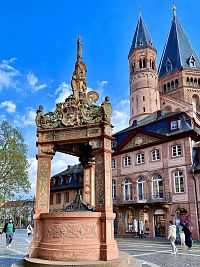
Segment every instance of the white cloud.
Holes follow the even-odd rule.
[[[20,72],[12,66],[12,62],[13,63],[18,59],[14,58],[12,58],[8,60],[2,60],[2,62],[0,64],[0,91],[3,88],[9,88],[7,87],[16,88],[17,83],[16,79],[19,75],[20,77]]]
[[[0,104],[0,108],[6,108],[6,111],[9,113],[14,113],[16,110],[16,105],[11,101],[5,101]]]
[[[55,103],[57,103],[64,102],[66,98],[70,95],[71,95],[72,91],[71,90],[71,86],[65,82],[62,82],[57,89],[56,88],[55,94],[57,97],[55,101]]]
[[[123,100],[121,100],[117,105],[113,107],[112,122],[112,123],[114,127],[113,133],[121,130],[129,126],[129,113],[130,101],[127,99]]]
[[[27,77],[27,81],[29,85],[33,90],[34,91],[38,91],[43,89],[47,87],[47,84],[46,83],[40,84],[39,85],[39,81],[36,75],[31,71],[29,71],[29,74],[28,72],[26,79]]]
[[[18,113],[15,117],[14,121],[13,121],[16,126],[20,128],[32,125],[36,125],[35,124],[36,111],[32,108],[27,108],[27,110],[25,114],[23,115],[19,115]]]

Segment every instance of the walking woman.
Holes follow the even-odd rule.
[[[183,227],[183,229],[182,229],[185,234],[185,243],[188,248],[188,250],[192,250],[192,246],[193,242],[192,237],[192,229],[193,228],[189,227],[189,223],[187,222],[186,221]]]

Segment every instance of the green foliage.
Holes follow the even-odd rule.
[[[0,123],[0,198],[5,201],[14,195],[14,193],[17,193],[21,191],[28,192],[30,189],[30,183],[28,179],[28,169],[29,165],[27,159],[27,147],[24,143],[24,139],[18,129],[14,128],[5,120]]]

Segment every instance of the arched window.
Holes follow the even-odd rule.
[[[175,81],[175,88],[178,88],[179,84],[179,82],[177,78]]]
[[[142,59],[140,59],[139,62],[139,68],[142,68],[143,64],[142,63]]]
[[[143,58],[143,68],[146,68],[146,60],[147,59]]]
[[[152,61],[152,69],[155,70],[155,63],[156,62]]]
[[[194,78],[194,86],[197,87],[197,78]]]
[[[145,198],[144,189],[144,185],[145,181],[144,181],[143,177],[139,177],[137,181],[137,199],[140,200],[144,200]]]
[[[164,92],[165,94],[167,90],[167,87],[165,83],[164,86],[164,90],[163,88]]]
[[[116,180],[112,180],[112,198],[115,199],[116,197]]]
[[[170,83],[168,81],[167,86],[167,90],[169,93],[170,89]]]
[[[158,175],[154,175],[156,176],[153,176],[152,181],[152,195],[153,199],[162,199],[163,197],[163,180],[162,176]]]
[[[193,86],[193,78],[191,76],[190,81],[191,84],[189,85]]]
[[[123,192],[124,199],[125,201],[129,201],[132,200],[132,182],[130,180],[126,179],[125,178]]]
[[[190,80],[188,76],[186,80],[186,85],[190,85]]]
[[[198,80],[198,87],[200,87],[200,77]]]
[[[171,84],[171,90],[175,89],[174,88],[174,81],[172,81]]]
[[[196,66],[196,64],[195,59],[193,55],[192,54],[189,60],[189,64],[191,68],[192,66],[192,68]]]

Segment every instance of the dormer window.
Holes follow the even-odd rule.
[[[172,69],[172,65],[170,60],[169,59],[168,57],[166,64],[166,71],[167,73],[171,71]]]
[[[192,54],[189,60],[189,66],[191,67],[195,67],[196,66],[195,59],[193,55]]]
[[[177,130],[181,128],[181,121],[179,120],[173,120],[175,121],[171,121],[171,129],[172,131]]]
[[[143,46],[143,42],[141,38],[140,42],[140,46]]]

